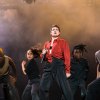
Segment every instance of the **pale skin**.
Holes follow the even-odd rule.
[[[34,56],[32,52],[30,51],[32,50],[28,50],[26,56],[28,61],[31,61],[29,60],[33,59]],[[22,71],[24,75],[26,75],[25,68],[27,62],[24,60],[23,60],[21,64],[22,68]]]
[[[22,68],[22,71],[25,76],[26,74],[25,69],[26,61],[23,60],[21,64]]]
[[[60,35],[61,34],[58,28],[56,27],[52,27],[52,29],[50,31],[51,38],[52,42],[51,40],[51,46],[53,46],[53,44],[54,40],[58,38]],[[47,49],[43,49],[42,52],[43,55],[47,53],[49,51]],[[66,73],[66,77],[68,78],[72,75],[70,73]],[[52,53],[52,50],[49,52]]]

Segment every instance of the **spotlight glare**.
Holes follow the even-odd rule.
[[[37,0],[25,0],[23,1],[27,3],[30,4],[36,1]]]

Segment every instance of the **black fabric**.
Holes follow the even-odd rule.
[[[9,75],[4,75],[0,77],[0,84],[3,83],[8,83],[9,81]]]
[[[44,68],[44,72],[42,76],[42,78],[40,84],[40,100],[48,100],[48,93],[51,85],[54,79],[56,81],[59,86],[59,87],[62,92],[62,96],[64,100],[73,100],[72,93],[71,95],[71,90],[68,82],[67,79],[65,72],[64,64],[63,60],[55,58],[54,57],[52,63],[47,63],[45,67]]]
[[[41,63],[41,58],[39,57],[35,57],[34,59],[36,62],[37,63],[40,75],[41,78],[43,71],[43,67],[44,63],[45,62]]]
[[[0,78],[0,84],[4,85],[3,86],[3,89],[5,100],[19,100],[19,95],[17,89],[16,90],[15,86],[12,85],[9,80],[9,75],[5,75],[1,77]]]
[[[40,62],[40,59],[37,57],[33,59],[28,62],[26,67],[26,71],[28,78],[28,83],[25,88],[22,95],[22,100],[39,100],[38,91],[40,79],[40,64],[39,66]]]
[[[86,59],[82,58],[78,60],[74,58],[71,58],[71,78],[75,80],[78,79],[76,80],[82,79],[86,80],[88,76],[88,74],[89,68],[88,63]]]
[[[29,79],[28,83],[25,88],[22,95],[22,100],[39,100],[38,92],[39,88],[38,90],[39,86],[39,79],[34,79],[30,81]]]
[[[27,74],[29,80],[36,79],[34,78],[39,78],[39,68],[35,60],[33,58],[32,60],[28,62],[26,66],[26,70],[25,70]]]
[[[74,97],[77,90],[80,89],[81,91],[80,90],[81,94],[80,92],[82,98],[84,98],[86,95],[86,79],[88,78],[88,74],[89,68],[87,60],[83,58],[79,59],[77,59],[73,57],[72,59],[71,57],[71,77],[69,79],[70,86],[72,91],[73,97]]]
[[[88,85],[87,92],[86,100],[100,100],[100,78],[99,78],[95,80]]]

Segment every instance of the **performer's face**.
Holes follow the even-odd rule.
[[[78,59],[80,59],[82,57],[82,53],[79,49],[75,49],[73,53],[73,56]]]
[[[27,53],[27,59],[29,60],[33,59],[34,56],[31,50],[28,50]]]
[[[56,27],[52,27],[51,30],[50,35],[53,37],[58,37],[60,34],[60,32],[58,28]]]

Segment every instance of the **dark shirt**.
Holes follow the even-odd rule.
[[[88,71],[89,70],[88,63],[86,59],[82,58],[78,60],[74,58],[71,58],[71,78],[74,79],[85,79],[83,80],[87,79]]]
[[[49,61],[47,62],[52,62],[52,57],[53,57],[64,60],[65,67],[66,73],[70,73],[70,52],[68,43],[63,39],[59,38],[58,38],[55,40],[54,41],[52,48],[50,48],[51,42],[51,40],[46,42],[44,45],[44,48],[48,50],[47,54],[46,55],[46,59]],[[50,49],[52,49],[52,53],[50,55]]]
[[[40,75],[41,77],[43,73],[43,69],[44,63],[41,63],[41,58],[39,57],[35,57],[34,59],[36,62],[38,66]]]
[[[29,80],[30,80],[34,79],[39,78],[39,68],[35,60],[33,59],[29,61],[28,62],[26,66],[26,70],[25,70],[27,74]]]

